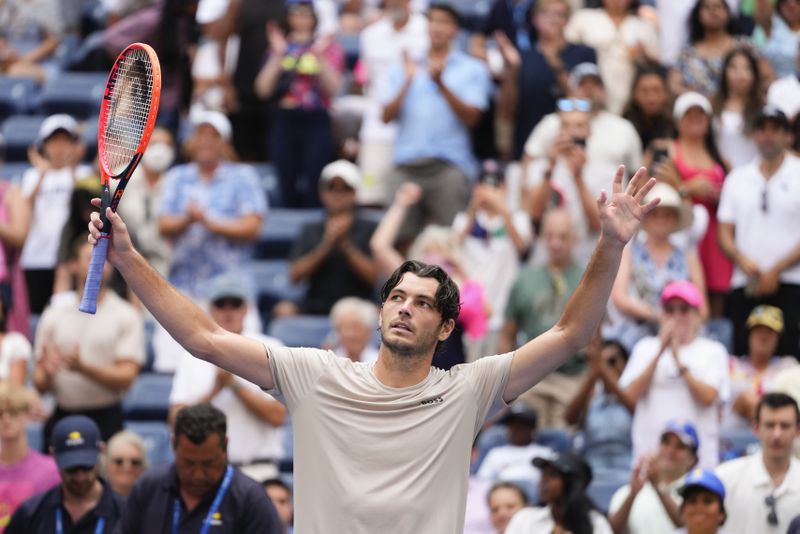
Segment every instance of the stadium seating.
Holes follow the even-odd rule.
[[[300,315],[296,316],[276,319],[270,322],[268,330],[268,335],[272,336],[284,342],[287,346],[298,347],[320,347],[329,335],[331,328],[328,318],[324,316]]]
[[[36,142],[40,126],[45,117],[40,115],[28,116],[30,115],[13,115],[4,121],[2,127],[2,134],[5,140],[6,146],[6,161],[12,162],[17,161],[28,161],[28,148]]]
[[[607,513],[614,493],[627,482],[623,480],[596,480],[592,481],[587,490],[589,496],[602,513]]]
[[[38,91],[38,87],[35,80],[27,78],[16,78],[0,76],[0,118],[4,118],[16,114],[24,114],[30,112],[33,105],[33,97]]]
[[[129,421],[125,423],[125,429],[134,432],[143,438],[144,443],[149,464],[152,466],[166,464],[172,462],[174,458],[171,443],[171,433],[169,427],[166,422],[154,421]]]
[[[16,182],[20,181],[24,173],[31,165],[26,161],[21,161],[19,162],[8,162],[0,165],[0,179]]]
[[[322,220],[324,215],[323,210],[307,209],[281,209],[271,209],[267,215],[262,226],[260,239],[255,248],[254,255],[255,259],[284,259],[288,257],[292,245],[305,224]]]
[[[759,446],[759,438],[748,428],[737,431],[723,431],[720,435],[720,461],[725,461],[737,458],[755,452]]]
[[[256,286],[256,298],[265,332],[271,319],[271,311],[275,304],[282,300],[296,301],[302,298],[306,290],[304,285],[292,283],[289,278],[289,262],[285,260],[262,260],[253,262],[251,267]]]
[[[169,408],[169,397],[172,385],[172,375],[147,373],[139,375],[123,400],[123,413],[126,421],[166,421]]]
[[[45,114],[62,113],[68,113],[80,120],[98,114],[107,78],[107,73],[88,73],[66,72],[52,78],[44,85],[41,95],[41,109]]]

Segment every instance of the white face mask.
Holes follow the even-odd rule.
[[[142,164],[149,170],[155,172],[163,172],[167,170],[173,162],[175,157],[175,151],[173,147],[165,143],[154,143],[148,147],[142,158]]]

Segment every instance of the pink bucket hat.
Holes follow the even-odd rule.
[[[662,305],[671,299],[676,298],[681,299],[694,308],[699,309],[702,304],[702,296],[699,289],[692,283],[688,281],[674,281],[667,285],[662,292],[661,297],[661,301]]]

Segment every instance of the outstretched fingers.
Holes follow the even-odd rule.
[[[633,176],[630,180],[627,186],[625,193],[631,196],[635,196],[638,191],[642,188],[642,181],[646,179],[647,171],[645,167],[640,167]]]
[[[651,178],[639,188],[634,197],[639,204],[643,203],[647,195],[654,186],[656,182],[656,178]]]
[[[622,193],[622,184],[625,171],[625,165],[620,165],[617,169],[614,177],[612,189],[612,195]]]
[[[655,208],[657,207],[661,200],[660,198],[656,198],[654,199],[653,199],[649,202],[641,207],[642,211],[642,216],[646,215]]]

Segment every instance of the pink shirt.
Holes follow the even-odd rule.
[[[42,454],[30,448],[28,454],[19,462],[12,466],[0,465],[0,534],[4,530],[14,512],[24,501],[33,496],[48,490],[62,482],[53,458]]]

